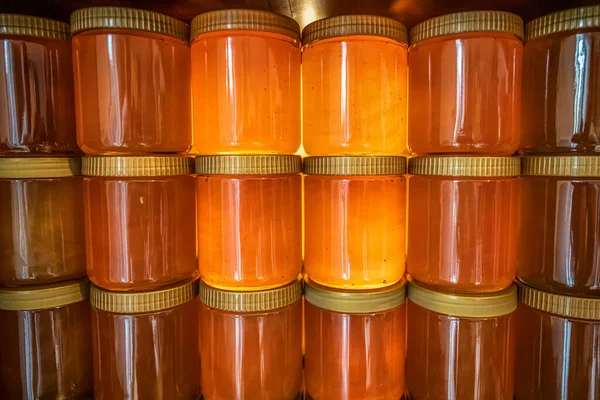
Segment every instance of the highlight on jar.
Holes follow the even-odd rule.
[[[197,16],[192,20],[191,41],[193,116],[195,146],[199,154],[293,154],[298,150],[301,140],[300,107],[300,76],[301,66],[300,29],[296,21],[283,15],[261,10],[232,9],[207,12]]]
[[[150,11],[119,7],[93,7],[77,10],[71,16],[71,24],[77,130],[77,143],[86,154],[95,155],[186,153],[192,148],[191,116],[189,28],[187,24],[168,16]]]
[[[482,157],[431,156],[427,157],[414,157],[409,160],[407,271],[415,282],[438,290],[459,293],[489,293],[504,289],[512,284],[516,274],[516,258],[518,235],[520,184],[518,177],[520,170],[520,161],[518,157]]]
[[[407,47],[407,29],[399,22],[388,17],[365,15],[346,15],[319,20],[306,26],[302,32],[303,50],[302,54],[303,144],[307,154],[313,156],[349,155],[401,155],[406,153],[408,56]]]
[[[523,20],[516,15],[499,11],[469,11],[437,17],[423,22],[411,28],[409,55],[409,108],[408,147],[412,153],[420,156],[431,154],[463,154],[470,153],[511,156],[516,152],[520,144],[522,66],[523,48]]]
[[[405,240],[406,188],[406,161],[405,157],[381,156],[333,156],[329,157],[307,157],[304,161],[304,202],[305,246],[304,265],[306,273],[312,281],[324,286],[354,290],[378,288],[393,285],[402,279],[405,269]]]

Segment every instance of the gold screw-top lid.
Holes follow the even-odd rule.
[[[17,35],[30,36],[51,39],[70,40],[69,25],[65,23],[45,18],[16,14],[0,14],[0,34]]]
[[[84,156],[82,160],[82,175],[87,176],[120,177],[141,177],[164,176],[186,175],[194,173],[193,158],[184,156],[88,156]]]
[[[431,290],[418,285],[411,281],[408,285],[408,299],[413,303],[423,308],[437,313],[461,317],[481,318],[496,317],[512,313],[517,308],[517,290],[514,284],[507,288],[498,292],[487,294],[459,294],[443,293]]]
[[[23,311],[29,311],[54,308],[76,303],[89,298],[90,285],[87,278],[72,282],[32,287],[10,288],[0,288],[0,310]]]
[[[430,19],[418,24],[410,30],[410,46],[414,45],[422,41],[436,37],[455,34],[474,32],[490,32],[509,33],[514,35],[522,40],[524,37],[524,27],[523,20],[518,16],[511,13],[499,11],[470,11],[444,15]]]
[[[302,32],[303,45],[308,45],[316,41],[334,37],[354,35],[379,36],[388,38],[407,44],[407,30],[405,26],[399,22],[393,19],[381,16],[367,15],[344,15],[318,20],[306,26]]]
[[[198,294],[198,278],[193,281],[167,288],[153,291],[141,292],[116,292],[103,290],[92,284],[90,300],[93,307],[100,310],[116,313],[127,314],[151,312],[155,312],[175,307],[193,300]]]
[[[0,178],[5,179],[19,179],[42,178],[56,178],[76,176],[81,175],[81,158],[37,157],[21,157],[17,158],[9,157],[0,157]]]
[[[575,297],[546,292],[538,290],[519,281],[517,281],[519,301],[523,304],[532,308],[545,312],[569,318],[592,320],[600,320],[600,298],[580,297]]]
[[[189,42],[189,26],[185,23],[169,16],[151,11],[122,7],[90,7],[77,10],[71,14],[71,34],[73,35],[85,31],[97,29],[126,29],[150,32],[170,36]]]
[[[191,39],[192,41],[201,34],[218,31],[229,30],[247,30],[268,32],[287,36],[298,41],[300,40],[300,29],[298,23],[293,19],[282,15],[267,11],[246,9],[230,9],[228,10],[219,10],[203,13],[193,18],[191,25]]]
[[[292,155],[216,155],[212,156],[198,156],[196,159],[196,173],[202,175],[266,175],[289,174],[301,173],[302,169],[302,160],[300,156]]]
[[[451,156],[431,156],[427,157],[416,157],[409,159],[408,168],[408,173],[414,175],[449,176],[472,177],[487,177],[510,176],[516,176],[520,174],[520,159],[517,157],[487,157],[483,156],[475,157]]]
[[[400,175],[406,173],[406,158],[398,156],[317,156],[304,158],[304,173],[310,175],[332,175],[355,176],[382,175]]]
[[[564,156],[532,156],[524,157],[522,161],[522,175],[552,176],[585,177],[600,177],[600,156],[594,156],[590,155],[584,156],[566,155]]]
[[[383,312],[397,307],[403,304],[406,298],[405,281],[403,280],[391,286],[382,289],[354,291],[346,291],[325,287],[312,282],[306,277],[305,294],[305,299],[314,306],[334,312],[347,313],[370,313]]]
[[[282,308],[295,303],[301,299],[302,295],[302,282],[300,278],[292,283],[285,286],[274,289],[262,291],[249,292],[239,292],[220,290],[209,286],[202,282],[200,284],[200,299],[203,304],[210,308],[224,311],[239,312],[262,312]]]
[[[600,27],[600,5],[576,8],[561,11],[537,18],[526,24],[526,41],[543,36],[561,32],[579,29],[592,28]]]

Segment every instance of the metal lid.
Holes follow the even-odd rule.
[[[532,156],[524,157],[522,161],[522,175],[552,176],[583,177],[600,177],[600,156],[586,155],[579,156],[571,155],[565,155],[563,156]]]
[[[54,284],[34,287],[12,288],[0,288],[0,310],[29,311],[54,308],[76,303],[84,300],[89,297],[90,284],[86,277],[85,279],[74,281],[67,283]]]
[[[316,41],[334,37],[354,35],[377,36],[386,37],[402,43],[407,44],[407,30],[405,26],[399,22],[393,19],[381,16],[367,15],[344,15],[318,20],[306,26],[302,32],[303,45],[308,45]]]
[[[464,33],[475,32],[490,32],[509,33],[514,35],[522,40],[524,37],[524,31],[523,20],[518,16],[511,13],[499,11],[471,11],[445,15],[430,19],[418,24],[410,30],[410,44],[411,46],[425,40],[441,36]]]
[[[198,279],[164,289],[145,292],[116,292],[103,290],[92,284],[90,300],[93,307],[97,309],[109,312],[127,314],[151,312],[155,312],[175,307],[193,300],[198,294]]]
[[[557,12],[537,18],[526,24],[526,40],[534,39],[539,37],[556,33],[579,29],[592,28],[600,27],[600,5],[590,6],[570,9]]]
[[[16,158],[10,157],[0,157],[0,178],[7,179],[53,178],[69,177],[81,175],[81,158],[77,157],[76,158],[42,157],[20,157]]]
[[[51,39],[69,40],[71,36],[69,32],[70,28],[68,24],[50,19],[25,15],[15,14],[0,14],[0,34],[17,35],[30,36]]]
[[[150,32],[169,36],[189,42],[189,26],[185,23],[169,16],[151,11],[122,7],[90,7],[77,10],[71,14],[71,34],[74,35],[85,31],[97,29],[126,29]]]
[[[416,175],[445,176],[478,177],[491,177],[516,176],[520,174],[520,159],[517,157],[495,157],[477,156],[473,157],[453,156],[429,156],[427,157],[414,157],[409,159],[408,168],[409,174]]]
[[[404,304],[406,297],[406,288],[405,281],[403,280],[394,285],[382,289],[358,291],[344,291],[325,287],[312,282],[306,277],[305,294],[305,299],[314,306],[334,312],[347,313],[375,313],[390,310]]]
[[[239,292],[220,290],[209,286],[202,282],[200,284],[200,299],[203,304],[210,308],[224,311],[239,312],[261,312],[273,310],[285,307],[295,303],[301,299],[302,295],[302,282],[300,278],[292,283],[282,287],[270,290],[250,292]]]
[[[202,175],[266,175],[289,174],[301,173],[302,169],[302,160],[300,156],[294,155],[215,155],[211,156],[198,156],[196,159],[196,173]]]
[[[141,177],[164,176],[186,175],[194,173],[193,158],[184,156],[141,156],[137,157],[127,156],[84,156],[82,159],[82,175],[87,176],[118,177]]]
[[[437,313],[461,317],[480,318],[497,317],[512,313],[517,308],[517,290],[514,284],[502,291],[488,294],[454,294],[437,292],[423,287],[410,281],[408,285],[408,299],[413,303],[423,308]]]
[[[406,173],[406,158],[398,156],[320,156],[316,157],[308,157],[304,159],[304,173],[310,175],[333,175],[356,176],[381,175],[400,175]]]
[[[569,318],[592,320],[600,321],[600,298],[580,297],[575,297],[551,293],[538,290],[517,280],[518,290],[519,302],[532,308],[545,312]]]
[[[200,35],[205,33],[228,30],[248,30],[268,32],[287,36],[298,41],[300,40],[300,28],[298,24],[294,19],[268,11],[244,9],[231,9],[227,10],[218,10],[204,13],[193,18],[191,25],[191,39],[192,41]]]

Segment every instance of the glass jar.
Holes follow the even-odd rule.
[[[304,264],[306,272],[312,281],[324,286],[348,289],[361,289],[378,288],[395,284],[402,279],[405,269],[405,245],[406,181],[405,177],[406,161],[405,157],[372,156],[354,157],[309,157],[305,159],[304,196],[305,218],[305,251]]]
[[[119,7],[94,7],[76,10],[71,17],[75,87],[75,99],[77,123],[77,140],[80,147],[85,153],[92,155],[116,154],[185,153],[192,147],[191,120],[189,27],[184,23],[168,16],[148,11]]]
[[[299,156],[260,155],[202,156],[196,158],[197,185],[198,241],[200,274],[207,284],[224,290],[263,290],[288,284],[296,279],[302,268],[302,203],[301,160]]]
[[[80,158],[45,158],[40,157],[18,158],[0,157],[0,286],[12,286],[35,285],[82,278],[86,276],[85,263],[85,245],[83,221],[83,208],[81,166]]]
[[[87,399],[93,396],[93,364],[90,356],[92,349],[90,322],[89,283],[85,279],[64,284],[55,284],[23,288],[0,289],[0,324],[2,328],[0,344],[0,391],[3,399]]]
[[[73,153],[79,151],[76,141],[73,90],[73,80],[69,24],[43,18],[13,14],[0,14],[0,103],[0,156],[12,153]]]
[[[91,290],[93,352],[94,368],[94,399],[99,400],[111,400],[115,399],[132,400],[136,399],[159,400],[187,400],[200,398],[200,361],[198,280],[150,292],[132,293],[108,292],[93,286]]]
[[[366,15],[347,15],[318,20],[303,29],[302,80],[304,148],[309,155],[399,155],[406,152],[407,84],[407,30],[401,23],[390,18]]]
[[[517,336],[516,347],[515,400],[600,399],[600,371],[597,367],[600,363],[600,298],[569,297],[540,291],[519,282],[519,307],[516,314],[516,324],[523,333]]]
[[[323,287],[307,280],[305,287],[305,331],[306,343],[305,364],[306,398],[314,400],[338,400],[353,399],[376,400],[400,400],[405,393],[405,335],[406,323],[405,290],[404,281],[385,289],[354,292],[347,292]]]
[[[516,15],[498,11],[471,11],[437,17],[418,24],[410,32],[409,65],[409,87],[410,97],[409,106],[408,147],[416,155],[459,153],[493,154],[510,156],[519,148],[520,130],[523,21]]]
[[[406,378],[409,399],[443,400],[452,399],[468,400],[485,399],[501,399],[508,400],[513,398],[515,355],[515,324],[513,313],[517,307],[517,293],[515,285],[493,294],[459,295],[432,291],[411,282],[408,287],[407,318],[407,349]]]
[[[192,81],[194,136],[196,147],[200,154],[247,153],[272,153],[293,154],[299,149],[301,138],[300,111],[300,79],[301,59],[299,26],[293,19],[267,11],[234,9],[213,11],[199,15],[192,20],[191,38]]]
[[[195,190],[192,157],[124,157],[113,156],[109,157],[83,157],[84,201],[88,276],[95,285],[108,290],[150,290],[197,277],[198,271],[196,260],[196,233]]]
[[[470,157],[437,156],[433,157],[417,157],[409,159],[409,196],[407,269],[412,279],[422,284],[444,291],[471,293],[494,292],[508,287],[515,279],[520,187],[517,177],[520,171],[520,160],[516,157]]]
[[[302,387],[303,368],[302,349],[302,283],[299,279],[288,285],[267,291],[245,292],[228,292],[209,287],[203,281],[200,285],[201,314],[201,380],[204,399],[209,400],[275,399],[282,400],[293,400],[299,398]]]
[[[573,295],[600,295],[600,156],[538,156],[523,158],[523,176],[521,180],[521,196],[518,251],[517,256],[517,277],[526,283],[544,290]]]
[[[595,5],[562,11],[541,17],[530,22],[526,25],[527,39],[524,50],[522,129],[521,149],[524,153],[533,153],[600,152],[600,5]]]

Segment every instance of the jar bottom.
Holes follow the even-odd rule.
[[[344,283],[333,283],[329,280],[320,280],[319,278],[315,278],[309,273],[307,273],[308,277],[310,281],[327,288],[330,288],[346,290],[365,290],[380,289],[395,285],[402,280],[402,276],[396,279],[392,279],[388,280],[387,279],[371,283],[354,283],[350,282]]]

